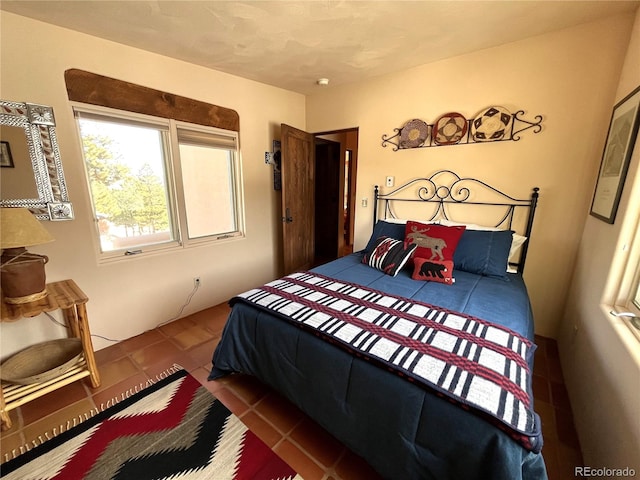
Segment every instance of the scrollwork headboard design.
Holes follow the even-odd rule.
[[[381,193],[378,184],[374,190],[374,210],[373,214],[374,226],[377,221],[396,217],[394,209],[395,202],[415,202],[428,205],[427,216],[419,217],[423,220],[432,221],[443,219],[465,223],[481,223],[460,220],[452,217],[451,212],[457,205],[472,206],[481,208],[491,207],[491,226],[486,221],[481,224],[499,229],[512,230],[528,238],[522,247],[518,262],[510,264],[523,273],[532,231],[535,212],[539,195],[539,187],[534,187],[529,198],[521,199],[513,197],[479,179],[461,176],[450,170],[440,170],[427,177],[415,178],[386,193]],[[525,217],[516,227],[516,214],[524,213]]]

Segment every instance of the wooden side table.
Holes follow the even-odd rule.
[[[81,339],[83,352],[78,361],[73,367],[55,378],[45,382],[26,385],[3,383],[0,390],[0,418],[2,431],[11,428],[11,422],[8,412],[13,409],[82,378],[89,376],[93,387],[97,388],[101,384],[95,360],[88,321],[86,306],[88,298],[72,279],[47,284],[47,296],[37,301],[18,305],[14,305],[1,302],[1,321],[17,321],[24,317],[33,317],[45,312],[49,312],[60,309],[64,317],[69,337]]]

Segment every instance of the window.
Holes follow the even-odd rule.
[[[101,259],[108,259],[174,247],[186,246],[228,238],[242,236],[243,224],[241,184],[237,132],[179,122],[173,120],[80,105],[74,105],[95,220]]]
[[[235,140],[205,132],[190,130],[183,124],[178,124],[177,135],[181,162],[188,235],[190,239],[203,238],[214,235],[220,236],[231,235],[238,230],[238,218],[234,207],[237,203],[235,184],[237,180],[234,165],[234,154]],[[205,204],[216,208],[202,208]],[[202,174],[208,172],[207,176]]]
[[[640,245],[640,230],[636,234],[636,235],[630,256],[631,256],[629,264],[627,268],[632,272],[634,277],[632,281],[630,290],[625,302],[623,304],[625,308],[631,311],[635,314],[640,317],[640,261],[639,257]],[[640,328],[640,324],[638,324],[638,328]]]
[[[630,241],[623,250],[625,265],[622,274],[613,312],[627,323],[635,335],[640,341],[640,224],[636,218],[635,232],[631,237]]]

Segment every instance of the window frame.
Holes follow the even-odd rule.
[[[172,150],[178,153],[172,156],[176,191],[179,198],[177,203],[179,224],[182,243],[184,247],[200,245],[245,236],[243,183],[242,178],[242,164],[240,160],[239,137],[238,133],[213,127],[209,127],[180,121],[170,120],[173,127],[170,131]],[[236,231],[222,233],[190,239],[187,221],[186,204],[182,167],[180,158],[178,132],[179,129],[202,133],[221,134],[229,137],[233,136],[235,140],[235,147],[232,151],[231,168],[231,183],[233,187],[233,201],[235,205],[234,212]]]
[[[620,283],[620,287],[617,293],[613,310],[618,317],[622,319],[640,342],[640,307],[634,303],[633,298],[637,296],[640,289],[640,223],[636,226],[633,238],[629,244],[625,246],[628,251],[625,270],[621,277]]]
[[[199,246],[208,245],[245,238],[245,212],[241,154],[240,155],[239,132],[185,122],[175,120],[78,102],[70,102],[78,140],[78,146],[84,169],[86,189],[92,215],[93,231],[92,235],[99,264],[147,256]],[[103,251],[101,243],[97,217],[89,173],[84,157],[84,146],[79,121],[83,113],[89,116],[105,117],[110,120],[143,124],[168,130],[163,138],[166,191],[168,205],[169,221],[174,231],[174,239],[162,243],[137,246],[126,249]],[[188,233],[186,208],[177,128],[190,131],[233,138],[235,147],[230,149],[232,156],[231,163],[236,231],[190,239]]]
[[[620,274],[610,273],[618,277],[610,306],[609,313],[624,323],[640,343],[640,307],[634,303],[633,299],[640,289],[640,219],[638,214],[640,210],[640,202],[636,205],[632,200],[633,205],[629,204],[629,210],[625,216],[620,234],[621,244],[618,254],[614,260],[614,264],[619,261],[624,266],[619,270]],[[630,185],[632,196],[637,190],[636,185]]]

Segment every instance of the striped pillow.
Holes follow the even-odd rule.
[[[407,262],[417,248],[417,244],[411,244],[384,236],[377,239],[373,245],[371,251],[367,251],[363,257],[362,262],[385,273],[386,274],[395,277],[397,274]]]

